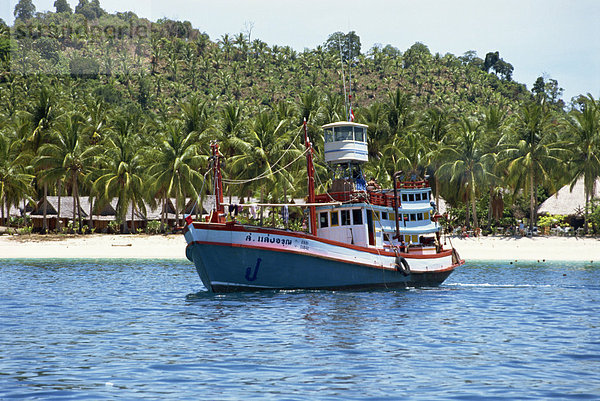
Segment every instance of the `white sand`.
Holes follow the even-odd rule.
[[[79,236],[42,236],[36,235],[14,236],[0,235],[0,259],[5,258],[99,258],[184,259],[186,244],[183,235],[158,235],[154,236],[140,235],[107,235],[98,234]],[[524,238],[502,237],[480,237],[478,238],[449,238],[446,243],[446,248],[452,243],[458,251],[461,257],[467,260],[552,260],[600,261],[600,239],[567,237],[544,237]]]
[[[445,246],[449,246],[451,242],[457,250],[462,258],[466,260],[541,260],[572,261],[591,261],[600,262],[600,239],[592,238],[560,237],[535,237],[531,238],[525,237],[520,238],[508,237],[481,237],[477,238],[450,238]]]
[[[11,236],[4,235],[0,236],[0,259],[5,258],[125,258],[152,259],[185,259],[185,253],[186,243],[183,235],[111,235],[93,234],[95,235],[71,236],[56,235],[44,236],[39,235]]]

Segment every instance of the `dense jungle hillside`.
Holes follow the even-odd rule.
[[[533,216],[539,203],[565,184],[585,175],[587,182],[600,175],[598,160],[598,102],[590,96],[580,96],[567,107],[561,98],[562,91],[557,81],[541,77],[529,89],[512,79],[513,67],[495,48],[482,57],[468,50],[462,55],[431,53],[425,43],[417,42],[405,51],[386,44],[363,49],[357,32],[334,32],[314,49],[295,50],[288,46],[270,45],[252,36],[252,28],[213,39],[187,21],[160,20],[151,22],[130,12],[106,13],[97,0],[81,0],[73,11],[65,0],[55,1],[56,12],[36,13],[32,0],[20,0],[15,7],[15,23],[10,27],[0,20],[0,174],[2,211],[27,199],[35,202],[48,194],[103,199],[118,197],[121,205],[132,202],[142,208],[145,201],[194,197],[203,184],[211,140],[219,140],[226,158],[226,192],[277,200],[305,194],[306,182],[299,132],[303,119],[307,119],[311,137],[319,153],[322,149],[320,125],[355,115],[355,121],[368,124],[370,160],[364,172],[389,186],[391,174],[400,169],[419,176],[430,175],[436,192],[456,208],[454,218],[479,227],[482,218],[492,227],[492,201],[503,200],[507,207],[496,218],[512,222],[517,218]],[[322,191],[327,188],[330,174],[322,161],[318,169]],[[265,179],[252,181],[256,175]]]

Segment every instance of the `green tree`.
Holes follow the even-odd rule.
[[[191,131],[186,134],[181,122],[173,119],[163,126],[164,139],[157,149],[151,153],[151,160],[154,160],[149,171],[156,192],[161,192],[160,188],[165,189],[166,196],[175,198],[176,225],[180,226],[179,213],[184,204],[186,197],[198,198],[198,190],[202,185],[202,176],[198,171],[203,165],[204,158],[199,155],[196,140],[196,131]]]
[[[14,12],[15,19],[18,20],[25,21],[30,19],[34,16],[36,9],[35,5],[33,4],[31,0],[19,0],[19,2],[15,5]]]
[[[48,136],[55,122],[61,113],[58,106],[55,92],[51,90],[49,86],[43,84],[32,101],[26,114],[31,128],[31,132],[24,145],[24,150],[28,153],[31,158],[36,157],[42,145],[48,141]],[[44,203],[42,230],[45,234],[47,230],[47,198],[48,186],[46,181],[41,179],[43,187],[43,205]],[[37,175],[42,174],[44,167],[42,164],[38,164]]]
[[[32,195],[32,188],[31,184],[34,178],[34,176],[26,172],[26,165],[23,164],[23,160],[19,156],[19,143],[15,140],[11,140],[8,136],[0,133],[0,207],[2,217],[6,219],[9,217],[10,206],[13,205],[17,206],[20,200],[28,198]],[[6,207],[6,214],[3,213]],[[5,224],[6,220],[1,223]]]
[[[69,113],[58,122],[52,136],[51,142],[45,144],[41,147],[35,164],[45,167],[41,175],[44,182],[53,181],[59,182],[64,181],[70,185],[73,202],[73,222],[77,216],[79,222],[78,229],[80,234],[83,225],[81,213],[80,194],[80,188],[82,181],[94,167],[95,158],[100,151],[100,147],[96,145],[90,145],[85,136],[85,118],[79,113]]]
[[[582,110],[574,109],[570,114],[568,120],[571,134],[569,147],[573,153],[570,163],[571,177],[571,190],[579,179],[583,178],[584,182],[584,193],[586,202],[585,215],[585,222],[584,229],[587,234],[587,227],[589,207],[589,203],[595,194],[596,182],[600,175],[600,104],[590,94],[582,99],[583,105]]]
[[[470,226],[469,209],[469,204],[471,205],[474,225],[475,229],[479,228],[476,207],[477,195],[493,175],[492,168],[495,162],[494,154],[488,153],[483,145],[484,134],[479,123],[464,116],[456,126],[451,146],[445,147],[445,163],[441,165],[438,171],[441,177],[448,177],[454,184],[459,184],[466,198],[466,209],[467,213],[466,224]]]
[[[57,0],[54,2],[54,6],[56,10],[56,13],[65,13],[72,14],[72,10],[69,4],[66,0]]]
[[[101,196],[100,202],[110,202],[111,198],[117,197],[116,216],[122,227],[122,232],[127,232],[126,213],[130,204],[132,213],[137,209],[145,213],[144,199],[147,193],[146,183],[147,167],[144,157],[144,153],[138,133],[144,130],[137,114],[131,112],[129,115],[118,117],[115,121],[112,134],[105,142],[106,149],[100,160],[101,167],[98,172],[98,178],[94,181],[92,190]],[[131,232],[134,228],[134,223],[132,218]]]
[[[330,35],[324,44],[324,47],[330,52],[337,54],[341,54],[341,56],[344,61],[352,60],[360,55],[361,47],[360,37],[356,33],[355,31],[351,31],[345,34],[339,31]]]
[[[537,186],[543,185],[553,189],[554,183],[559,181],[560,173],[564,171],[568,153],[562,142],[558,140],[555,129],[557,125],[556,120],[544,105],[534,102],[530,102],[523,105],[517,114],[514,129],[507,133],[501,140],[501,144],[505,148],[500,152],[501,166],[506,169],[508,183],[516,189],[523,189],[530,199],[530,212],[529,227],[531,231],[537,219],[536,213],[537,203]]]

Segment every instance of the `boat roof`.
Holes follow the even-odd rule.
[[[323,129],[344,126],[354,126],[359,127],[368,128],[368,125],[353,122],[343,121],[338,121],[340,122],[335,122],[323,125],[322,127]]]

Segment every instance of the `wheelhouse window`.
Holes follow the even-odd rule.
[[[321,212],[319,215],[319,222],[320,228],[327,228],[328,226],[328,213],[326,212]]]
[[[342,210],[340,211],[341,215],[341,225],[345,226],[351,224],[350,215],[350,210]]]
[[[424,215],[424,219],[426,220],[430,219],[430,215],[429,212],[425,212]]]
[[[415,200],[415,195],[413,194],[409,194],[409,200],[410,202],[414,202]]]
[[[324,140],[326,143],[329,142],[333,142],[334,138],[333,134],[333,130],[329,129],[325,129],[324,132]]]
[[[382,219],[384,220],[388,220],[388,213],[386,212],[382,212],[381,215]]]
[[[350,126],[342,126],[340,127],[336,127],[335,130],[335,141],[352,140],[353,140],[353,134],[352,127]]]
[[[362,211],[361,209],[354,209],[352,210],[352,214],[353,224],[356,225],[361,225],[363,224]]]
[[[417,220],[421,221],[422,219],[423,221],[423,213],[417,213]]]
[[[365,133],[365,129],[361,127],[354,127],[354,139],[355,141],[366,142]]]
[[[402,194],[402,200],[403,202],[407,202],[408,201],[408,197],[407,194]]]
[[[416,214],[412,213],[414,214],[410,214],[410,221],[416,221]]]
[[[338,211],[333,211],[329,214],[331,214],[331,226],[339,226],[339,216]]]

